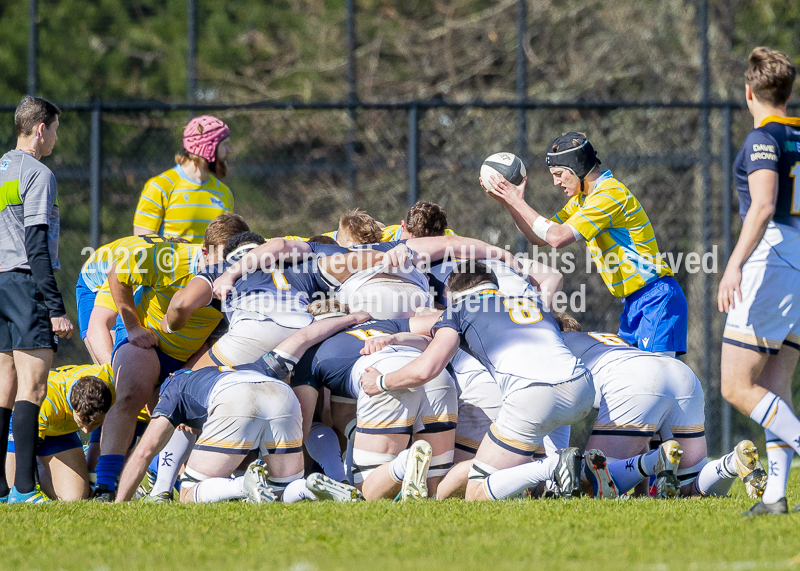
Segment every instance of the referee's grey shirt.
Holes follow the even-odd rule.
[[[0,231],[0,272],[18,269],[30,269],[25,246],[25,227],[48,224],[48,247],[54,271],[60,268],[58,257],[58,242],[60,227],[56,180],[51,170],[27,152],[15,149],[4,154],[0,160]]]

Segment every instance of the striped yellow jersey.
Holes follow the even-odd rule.
[[[552,220],[569,225],[580,233],[588,242],[591,255],[603,280],[612,294],[617,297],[625,297],[635,292],[647,284],[661,277],[673,275],[672,269],[661,258],[652,226],[641,204],[622,183],[613,178],[612,172],[607,170],[602,173],[590,195],[579,194],[572,198]]]
[[[152,233],[151,235],[124,237],[99,247],[87,260],[82,266],[80,274],[86,286],[94,292],[98,290],[106,279],[108,271],[114,258],[118,253],[125,252],[130,256],[135,256],[137,251],[145,248],[150,244],[163,242],[164,238]]]
[[[71,391],[76,382],[84,376],[94,376],[107,383],[112,393],[112,403],[115,396],[113,373],[110,363],[101,365],[68,365],[50,371],[48,376],[46,397],[40,409],[38,438],[43,438],[47,436],[57,436],[72,433],[78,431],[80,427],[74,422],[73,408],[70,402]]]
[[[202,244],[207,225],[219,215],[233,210],[234,203],[233,196],[229,188],[211,174],[207,182],[201,184],[188,178],[179,164],[171,169],[147,181],[138,201],[133,225],[165,237],[182,237],[193,243]]]
[[[200,348],[219,323],[223,315],[216,309],[209,306],[195,311],[182,329],[170,335],[161,330],[160,324],[175,293],[187,285],[200,269],[202,246],[193,244],[167,243],[150,244],[135,257],[121,255],[115,259],[117,276],[121,284],[135,288],[142,285],[142,298],[136,308],[140,322],[159,338],[158,348],[166,354],[181,361],[185,361]],[[95,300],[95,305],[117,311],[106,282],[101,287]]]

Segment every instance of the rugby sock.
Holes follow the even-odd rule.
[[[354,464],[353,457],[353,451],[354,449],[353,440],[348,439],[347,444],[347,448],[345,454],[344,467],[346,475],[347,480],[350,485],[354,485],[355,481],[354,482],[353,468]]]
[[[181,467],[187,459],[193,449],[197,436],[187,431],[175,430],[167,444],[161,451],[157,457],[158,463],[157,477],[149,496],[155,496],[161,493],[171,492],[176,481]]]
[[[772,392],[767,392],[766,394],[750,413],[750,418],[757,422],[780,440],[792,447],[794,451],[800,454],[800,422],[786,402]]]
[[[310,500],[315,501],[318,499],[306,486],[306,479],[304,478],[292,481],[288,484],[285,489],[282,496],[282,501],[287,504],[296,503],[305,500]]]
[[[0,498],[7,496],[10,492],[8,485],[5,472],[6,459],[8,443],[8,436],[11,419],[12,409],[9,409],[0,407]]]
[[[234,478],[210,478],[202,481],[196,485],[193,496],[196,503],[209,503],[245,497],[244,487],[244,476]]]
[[[322,468],[326,476],[338,482],[342,482],[347,481],[347,477],[342,460],[342,454],[337,435],[332,428],[319,422],[314,422],[305,443],[306,449],[310,457],[318,463]]]
[[[117,482],[125,461],[125,455],[110,454],[112,455],[101,455],[98,459],[97,465],[95,470],[96,476],[96,481],[97,485],[104,485],[110,490],[116,490]]]
[[[621,494],[629,491],[644,479],[653,474],[658,457],[659,450],[657,449],[645,454],[635,456],[631,458],[616,461],[608,463],[608,471]]]
[[[792,461],[794,455],[794,451],[789,445],[782,441],[769,430],[765,430],[766,439],[767,467],[767,484],[762,497],[763,502],[772,504],[785,497],[786,489]]]
[[[530,462],[511,468],[500,470],[492,474],[487,478],[485,487],[491,499],[498,500],[512,496],[524,489],[546,480],[553,478],[554,471],[559,459],[558,454],[541,460]]]
[[[14,485],[19,493],[24,494],[34,491],[35,487],[36,458],[38,441],[38,419],[40,406],[32,402],[26,401],[16,401],[12,423],[15,449],[16,467]]]
[[[405,449],[398,454],[396,458],[392,462],[390,468],[390,474],[393,480],[397,483],[402,483],[406,470],[406,466],[409,449]]]
[[[695,487],[700,494],[704,496],[715,496],[722,497],[727,496],[734,482],[738,475],[734,462],[734,451],[719,459],[710,461],[701,469],[695,481]]]

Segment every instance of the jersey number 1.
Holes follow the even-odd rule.
[[[798,178],[800,178],[800,160],[793,165],[793,166],[789,172],[790,176],[793,180],[793,186],[791,210],[791,215],[800,215],[800,193],[798,193]]]

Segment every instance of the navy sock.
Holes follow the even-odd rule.
[[[125,455],[101,455],[98,459],[97,465],[95,470],[97,485],[103,484],[110,490],[116,490],[118,480],[124,464],[125,459]]]
[[[12,409],[9,409],[0,407],[0,497],[8,496],[9,490],[5,470],[8,442],[8,438],[12,412]]]
[[[15,451],[16,467],[14,485],[19,493],[24,494],[34,491],[35,487],[36,458],[38,443],[38,420],[40,405],[27,401],[16,401],[12,420]]]

